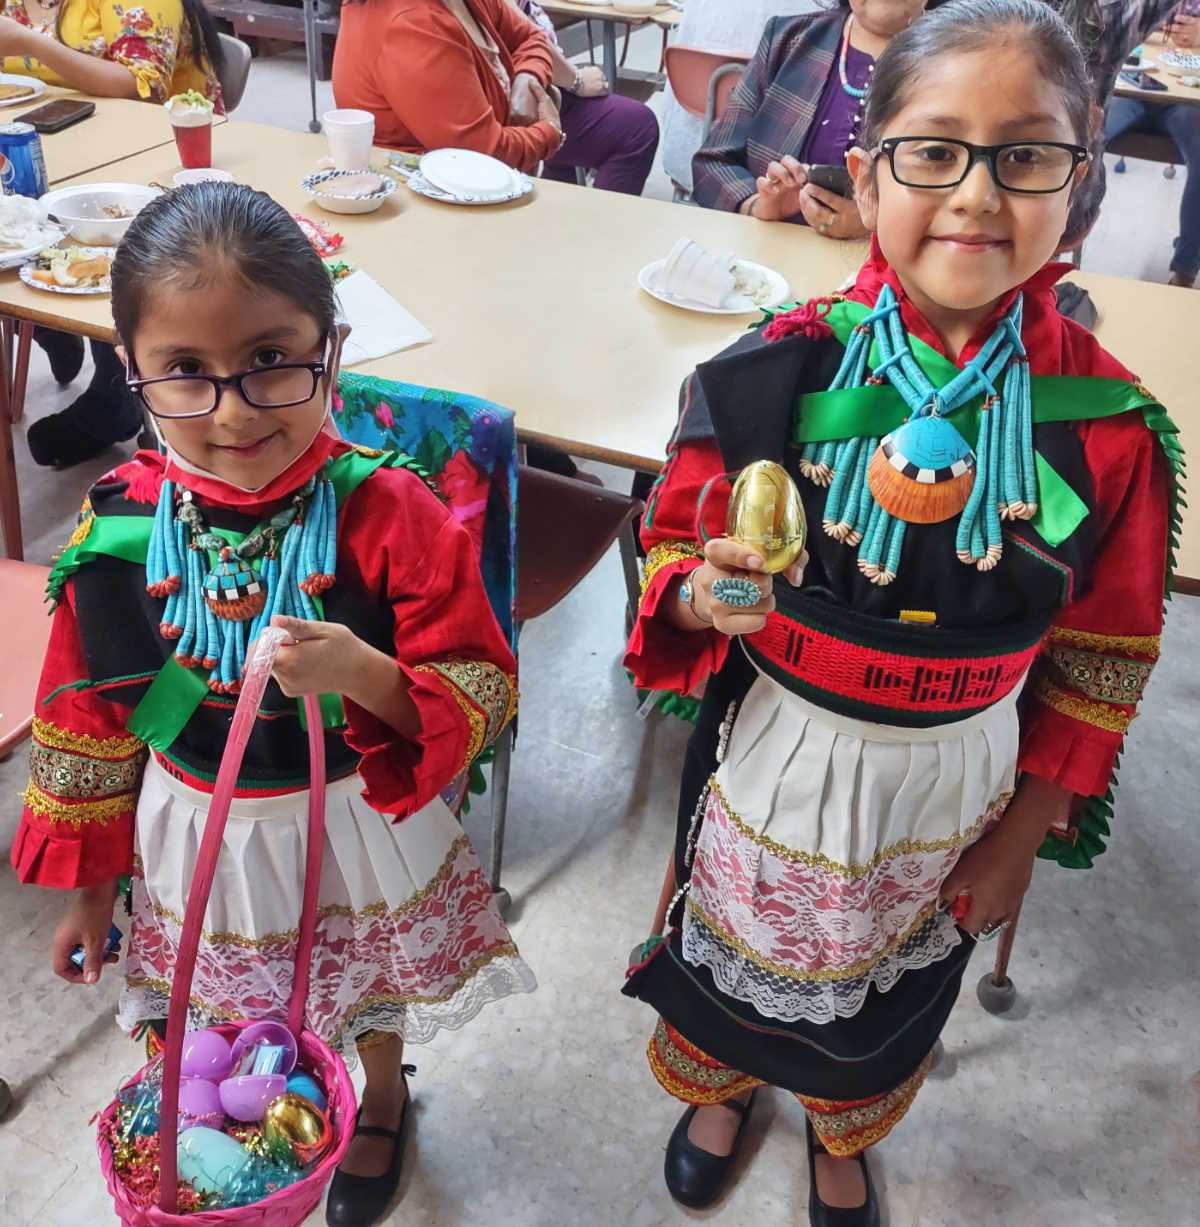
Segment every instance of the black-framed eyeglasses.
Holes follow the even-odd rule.
[[[1086,147],[1062,142],[1013,142],[984,146],[950,138],[914,136],[883,139],[873,154],[873,159],[886,154],[896,183],[915,188],[946,189],[956,187],[966,179],[977,162],[986,161],[996,185],[1007,191],[1026,194],[1048,194],[1060,191],[1067,186],[1079,165],[1089,160]]]
[[[292,407],[311,400],[328,368],[327,360],[254,368],[227,376],[187,374],[143,378],[138,375],[130,357],[127,372],[127,388],[138,396],[153,416],[163,418],[196,418],[210,415],[218,408],[224,387],[236,387],[245,403],[259,409],[272,409]]]

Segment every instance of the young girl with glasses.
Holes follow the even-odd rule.
[[[290,631],[249,744],[203,929],[193,988],[191,1027],[234,1017],[283,1017],[290,993],[307,824],[308,752],[297,696],[325,696],[328,821],[307,1024],[332,1046],[360,1053],[366,1077],[356,1136],[330,1190],[329,1223],[364,1226],[382,1216],[397,1186],[408,1112],[402,1046],[462,1025],[489,1001],[533,988],[464,833],[439,794],[510,721],[516,705],[513,656],[487,601],[472,541],[410,461],[354,448],[340,440],[329,418],[342,338],[330,275],[287,212],[267,196],[240,185],[212,183],[165,193],[139,213],[114,258],[112,309],[130,384],[154,417],[166,454],[143,452],[96,483],[50,584],[58,605],[36,705],[30,781],[12,858],[22,880],[73,891],[52,943],[53,970],[72,983],[96,984],[122,875],[131,875],[131,930],[118,1020],[127,1028],[164,1018],[189,886],[245,658],[260,627],[272,622]],[[68,958],[79,943],[87,955],[81,971]]]
[[[674,1197],[690,1206],[710,1205],[722,1192],[758,1086],[794,1092],[807,1112],[811,1224],[877,1225],[880,1212],[864,1154],[902,1119],[924,1080],[975,943],[1014,925],[1037,855],[1082,868],[1105,848],[1115,760],[1158,651],[1181,461],[1175,427],[1131,373],[1055,309],[1054,285],[1066,266],[1050,264],[1087,163],[1090,88],[1079,49],[1059,16],[1039,0],[953,0],[898,34],[876,64],[861,145],[847,156],[861,212],[874,235],[871,253],[848,294],[779,314],[688,379],[667,464],[645,512],[646,587],[627,657],[638,686],[689,692],[707,683],[683,769],[675,846],[660,906],[670,925],[636,952],[625,990],[660,1013],[648,1050],[655,1078],[689,1106],[668,1142],[665,1179]],[[729,485],[722,477],[762,458],[782,462],[797,481],[810,528],[806,565],[773,581],[753,549],[724,537]]]

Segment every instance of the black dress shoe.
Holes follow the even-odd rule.
[[[327,1227],[370,1227],[385,1217],[399,1184],[411,1107],[411,1093],[405,1101],[399,1126],[396,1131],[374,1126],[356,1125],[355,1135],[386,1137],[393,1139],[393,1154],[390,1166],[383,1174],[375,1177],[365,1177],[336,1171],[330,1186],[326,1208]],[[403,1069],[406,1075],[415,1073],[415,1067],[405,1065]]]
[[[679,1120],[670,1138],[665,1156],[664,1173],[668,1189],[674,1199],[689,1208],[702,1209],[711,1205],[721,1196],[744,1136],[754,1099],[754,1092],[745,1105],[730,1099],[721,1105],[739,1114],[741,1118],[729,1155],[717,1156],[694,1144],[688,1137],[688,1129],[697,1110],[695,1106],[689,1107]]]
[[[82,366],[85,350],[83,337],[63,332],[44,326],[35,326],[32,339],[46,352],[54,380],[61,385],[70,384],[78,375]]]
[[[880,1211],[869,1169],[863,1152],[856,1157],[861,1168],[866,1190],[866,1200],[861,1206],[850,1208],[830,1207],[821,1201],[818,1193],[815,1161],[817,1153],[828,1153],[817,1138],[810,1121],[806,1117],[806,1125],[810,1178],[809,1213],[810,1227],[880,1227]]]

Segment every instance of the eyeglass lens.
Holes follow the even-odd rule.
[[[1009,146],[1000,150],[995,159],[996,175],[1000,186],[1018,191],[1053,191],[1065,186],[1075,165],[1075,157],[1069,149],[1049,144],[1030,143]],[[893,168],[897,181],[910,186],[942,187],[955,185],[965,177],[969,169],[971,154],[966,146],[950,142],[914,138],[898,140],[892,151]]]
[[[309,367],[280,367],[257,370],[241,376],[242,395],[252,405],[263,408],[278,407],[305,402],[314,394],[318,377]],[[218,386],[207,379],[190,377],[180,377],[149,383],[143,386],[143,394],[153,412],[162,416],[177,416],[203,413],[214,409],[218,401]]]

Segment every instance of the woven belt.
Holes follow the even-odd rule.
[[[905,727],[930,727],[965,719],[999,702],[1021,683],[1049,626],[1049,618],[983,631],[959,631],[910,625],[873,618],[810,599],[799,599],[779,592],[779,606],[761,631],[742,640],[746,650],[759,668],[796,694],[825,709],[852,718]]]

